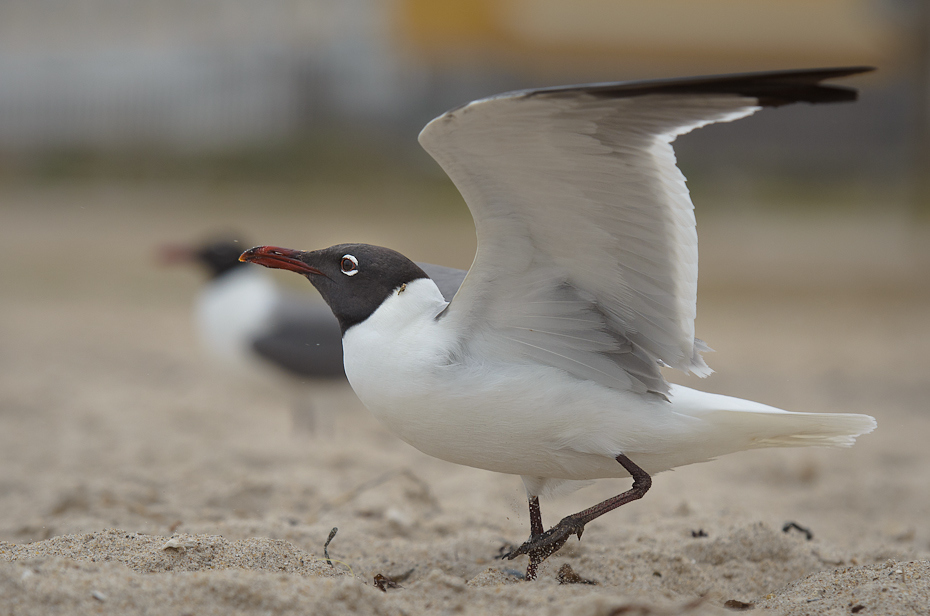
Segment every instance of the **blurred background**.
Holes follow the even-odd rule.
[[[927,46],[928,13],[921,0],[655,0],[468,0],[181,0],[126,2],[115,0],[5,0],[0,5],[0,175],[5,182],[86,179],[193,179],[298,182],[358,172],[361,165],[378,163],[436,172],[415,144],[415,134],[425,122],[452,106],[504,90],[569,83],[840,65],[874,65],[881,70],[854,83],[864,89],[859,105],[791,110],[701,132],[681,144],[682,158],[698,174],[736,175],[739,182],[763,181],[777,175],[802,180],[838,179],[898,190],[924,168],[930,51]]]
[[[272,469],[318,468],[305,434],[289,442],[291,396],[211,373],[197,344],[192,307],[206,280],[203,272],[162,268],[154,257],[157,246],[235,233],[243,243],[312,248],[349,241],[389,245],[414,259],[467,269],[476,248],[472,221],[457,191],[415,141],[421,126],[450,107],[506,90],[559,84],[840,65],[875,65],[875,72],[837,82],[861,89],[857,104],[785,107],[683,136],[675,146],[696,207],[701,249],[697,334],[718,351],[706,359],[718,373],[704,382],[668,374],[692,385],[796,410],[864,412],[877,416],[883,445],[869,437],[843,457],[836,452],[754,457],[791,477],[810,477],[836,459],[835,486],[854,462],[881,474],[849,509],[873,517],[882,502],[926,520],[925,490],[883,492],[891,482],[926,477],[926,402],[930,397],[930,229],[927,202],[930,165],[930,3],[918,0],[116,0],[0,0],[0,377],[0,539],[25,541],[112,525],[167,532],[187,503],[205,503],[204,529],[234,508],[241,472],[262,487]],[[367,427],[370,439],[352,428],[328,446],[334,458],[310,478],[293,470],[301,485],[331,481],[330,496],[395,464],[377,456],[406,447],[378,430],[343,385],[326,402],[326,387],[312,390],[316,408]],[[258,491],[243,515],[263,515],[281,503]],[[503,477],[515,514],[525,511],[518,481]],[[292,274],[273,272],[281,284],[310,293],[309,284]],[[750,485],[768,475],[734,465]],[[268,494],[292,494],[286,480]],[[787,482],[773,470],[769,487]],[[352,461],[375,456],[369,468]]]

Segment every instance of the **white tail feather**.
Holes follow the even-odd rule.
[[[734,410],[724,410],[712,411],[704,415],[704,419],[724,429],[730,434],[742,434],[748,441],[745,448],[817,446],[851,447],[858,436],[871,432],[876,426],[875,420],[870,416],[853,414],[795,413],[773,409],[771,411],[751,409],[746,411]]]
[[[805,413],[791,412],[748,400],[704,392],[672,384],[671,401],[677,413],[699,419],[705,427],[700,437],[701,453],[708,459],[736,451],[769,447],[796,447],[819,446],[848,447],[854,444],[856,437],[874,430],[877,422],[871,417],[866,415],[839,413]],[[676,463],[689,463],[697,460],[693,459]]]

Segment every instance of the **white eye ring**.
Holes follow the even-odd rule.
[[[355,276],[358,272],[358,261],[352,254],[345,254],[341,260],[341,269],[342,273],[348,276]]]

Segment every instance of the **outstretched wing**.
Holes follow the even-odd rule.
[[[711,373],[699,353],[707,348],[694,337],[697,275],[697,239],[692,203],[670,143],[678,136],[710,123],[736,120],[765,107],[799,102],[822,103],[856,100],[856,91],[819,82],[871,70],[866,68],[838,68],[640,82],[594,84],[513,92],[473,102],[436,118],[420,133],[419,142],[440,164],[463,195],[475,221],[479,250],[464,282],[442,317],[461,337],[461,345],[479,345],[483,353],[544,363],[612,387],[664,393],[668,387],[658,368],[663,364],[702,375]]]

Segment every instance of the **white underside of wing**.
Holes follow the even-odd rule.
[[[576,376],[613,387],[661,391],[667,387],[658,370],[658,362],[704,375],[710,372],[695,347],[693,322],[696,314],[697,244],[693,206],[670,144],[674,137],[709,123],[734,120],[757,111],[754,99],[720,95],[651,95],[609,101],[586,95],[571,97],[524,97],[482,100],[434,120],[421,134],[421,143],[445,169],[463,195],[475,219],[479,247],[473,266],[445,316],[470,343],[503,357],[517,356],[565,369]]]

